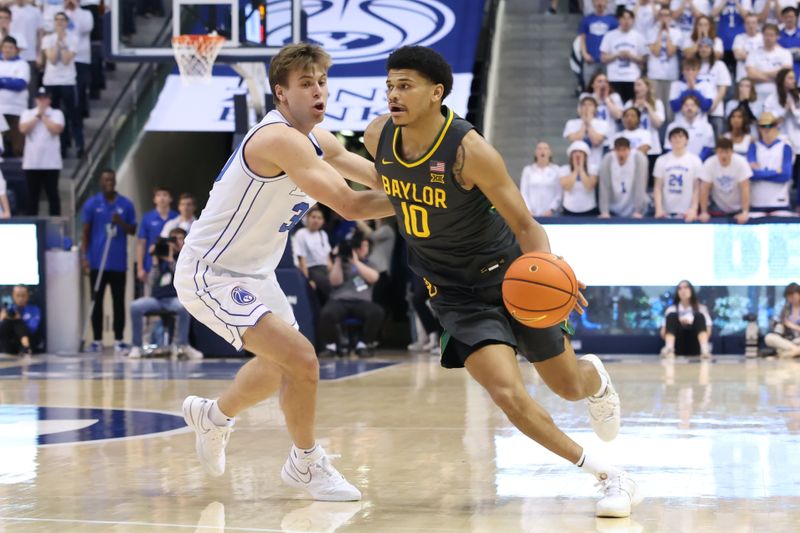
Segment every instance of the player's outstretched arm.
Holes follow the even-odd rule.
[[[369,191],[357,192],[350,188],[340,174],[330,165],[318,157],[312,145],[306,137],[294,129],[279,125],[272,125],[261,128],[245,145],[245,159],[252,170],[261,176],[272,176],[284,171],[306,193],[318,201],[327,205],[348,219],[362,219],[383,218],[394,214],[392,207],[383,191]]]
[[[313,132],[324,152],[323,159],[337,170],[344,177],[373,189],[382,189],[380,179],[373,163],[367,159],[357,154],[348,151],[332,133],[320,128],[315,128]]]
[[[459,148],[454,171],[462,179],[465,184],[477,186],[488,198],[513,231],[524,253],[537,251],[550,252],[549,240],[542,226],[532,218],[516,185],[509,175],[501,155],[473,129],[464,137]]]

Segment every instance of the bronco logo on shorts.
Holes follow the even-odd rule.
[[[251,293],[244,289],[240,287],[235,287],[232,291],[231,295],[234,302],[240,305],[249,305],[255,301],[255,297]]]

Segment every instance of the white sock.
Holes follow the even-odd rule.
[[[211,406],[208,411],[208,417],[211,422],[217,426],[223,427],[224,426],[229,426],[233,424],[233,418],[226,415],[221,411],[216,400],[213,400]]]
[[[579,460],[575,463],[578,467],[594,476],[598,479],[606,479],[608,475],[619,471],[619,469],[607,463],[596,456],[587,454],[585,450],[584,450]]]
[[[710,353],[710,347],[708,342],[705,342],[701,343],[701,353]]]
[[[593,396],[595,398],[600,398],[606,393],[608,382],[608,378],[606,374],[598,371],[598,375],[600,380],[600,385],[597,391]]]
[[[303,449],[293,445],[292,449],[294,457],[298,460],[316,460],[316,453],[319,449],[319,445],[315,443],[314,447],[307,449]]]

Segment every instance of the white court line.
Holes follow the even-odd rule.
[[[142,526],[158,528],[168,527],[179,528],[207,529],[219,531],[219,526],[210,526],[191,524],[157,523],[134,521],[87,520],[75,519],[71,519],[12,517],[0,517],[0,521],[42,522],[55,523],[68,523],[94,525],[135,526]],[[226,526],[223,528],[227,531],[280,532],[286,531],[282,529],[236,527]]]
[[[158,523],[131,521],[114,521],[92,520],[69,519],[13,517],[4,517],[0,516],[0,521],[41,522],[70,524],[104,525],[125,526],[141,526],[159,528],[167,527],[180,528],[192,528],[202,530],[207,529],[219,531],[219,526],[210,526],[186,524]],[[426,532],[433,531],[450,532],[463,531],[462,529],[440,528],[412,528],[397,526],[392,526],[383,530]],[[243,531],[258,532],[283,533],[293,530],[265,528],[241,527],[223,526],[224,531]]]

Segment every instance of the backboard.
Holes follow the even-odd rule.
[[[120,61],[174,61],[171,37],[179,35],[216,33],[226,38],[226,42],[216,61],[229,63],[268,60],[285,44],[301,41],[302,35],[301,0],[170,0],[164,2],[165,13],[134,13],[136,2],[116,0],[111,11],[111,26],[109,50],[112,59]]]

